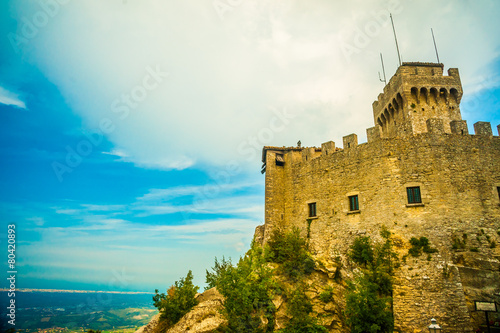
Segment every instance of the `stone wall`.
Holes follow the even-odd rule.
[[[333,142],[323,144],[321,148],[289,148],[265,147],[266,179],[266,222],[262,238],[266,240],[273,228],[300,227],[304,236],[309,235],[311,248],[316,258],[327,266],[334,266],[334,259],[340,256],[344,262],[349,248],[357,234],[367,234],[378,240],[381,226],[385,226],[406,244],[411,237],[426,236],[439,252],[430,258],[410,259],[398,270],[394,292],[394,308],[396,328],[403,332],[418,332],[427,326],[432,316],[450,332],[469,332],[478,327],[483,318],[473,312],[473,300],[492,300],[494,292],[500,292],[499,278],[500,237],[497,232],[500,228],[500,137],[491,135],[482,123],[477,126],[475,136],[463,132],[462,120],[455,123],[453,134],[445,133],[442,118],[425,122],[429,132],[387,139],[368,133],[369,142],[358,146],[355,134],[345,137],[343,150],[336,148]],[[420,187],[422,203],[408,204],[407,187]],[[468,242],[464,249],[452,249],[454,238],[468,234]],[[349,197],[358,195],[359,209],[351,212]],[[310,203],[316,203],[316,216],[309,216]],[[277,154],[282,155],[284,163],[276,163]],[[491,247],[492,241],[497,243],[499,247]],[[401,257],[408,250],[402,248]],[[481,284],[475,276],[482,276]]]

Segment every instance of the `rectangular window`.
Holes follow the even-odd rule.
[[[309,208],[309,217],[316,217],[316,203],[310,203],[308,204]]]
[[[500,201],[500,187],[497,187],[497,190],[499,199]]]
[[[407,190],[408,204],[411,204],[422,203],[421,198],[420,187],[408,187]]]
[[[350,211],[355,211],[359,210],[359,206],[358,195],[348,196],[349,200],[349,203]]]

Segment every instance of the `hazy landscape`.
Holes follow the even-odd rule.
[[[135,331],[135,329],[146,324],[157,312],[152,303],[152,295],[145,293],[103,293],[75,291],[41,291],[33,290],[31,291],[16,292],[16,330],[23,332],[36,332],[40,331],[51,332],[76,332],[89,329],[106,331],[123,332]],[[8,298],[5,291],[0,291],[1,309],[1,314],[4,319]],[[7,322],[1,321],[2,331],[11,328]]]

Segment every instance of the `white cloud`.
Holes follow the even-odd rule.
[[[113,211],[123,211],[127,208],[126,207],[125,205],[104,205],[86,204],[82,204],[82,206],[90,211],[102,211],[106,212]]]
[[[0,104],[8,105],[23,109],[27,109],[25,102],[20,98],[18,94],[12,92],[0,87]]]
[[[171,199],[186,196],[192,196],[200,194],[208,198],[237,190],[242,190],[254,188],[261,186],[263,184],[256,182],[237,182],[217,183],[215,182],[203,185],[193,185],[179,186],[163,189],[151,189],[145,194],[137,198],[137,202],[159,202],[163,200]]]
[[[143,167],[162,169],[182,169],[193,166],[222,165],[235,159],[242,168],[257,169],[259,150],[262,145],[293,145],[300,139],[307,147],[330,140],[340,142],[343,135],[357,133],[362,141],[366,128],[373,126],[371,105],[384,86],[377,80],[380,69],[379,52],[383,52],[388,79],[396,72],[397,60],[391,27],[387,15],[389,8],[394,15],[403,61],[435,61],[430,28],[434,29],[441,59],[447,67],[460,67],[463,85],[474,91],[474,78],[486,75],[499,54],[500,41],[494,32],[499,30],[500,7],[496,1],[468,2],[401,1],[393,0],[339,2],[327,0],[282,2],[258,0],[246,0],[220,17],[210,2],[189,1],[177,2],[150,1],[132,2],[105,2],[95,1],[72,2],[61,8],[60,12],[31,42],[33,60],[59,88],[71,107],[83,117],[89,129],[97,129],[102,118],[112,119],[115,128],[108,136],[113,143],[127,152],[127,157],[115,151],[115,155]],[[287,106],[294,116],[277,131],[269,132],[270,122],[275,116],[270,107],[280,110]],[[152,69],[169,75],[151,75]]]
[[[113,149],[112,151],[108,152],[102,152],[103,154],[115,156],[122,158],[125,158],[130,156],[126,151],[119,149]]]

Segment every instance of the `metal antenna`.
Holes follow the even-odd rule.
[[[440,63],[438,52],[434,36],[433,31],[433,30],[431,27],[431,31],[434,44],[436,55],[438,64],[439,63]]]
[[[391,21],[393,29],[395,40],[398,55],[399,63],[400,67],[401,65],[401,58],[399,50],[398,43],[396,35],[396,33],[393,20],[392,15],[391,13],[390,15]]]
[[[384,79],[382,80],[380,76],[380,72],[378,72],[379,76],[379,80],[384,83],[387,84],[386,80],[386,76],[385,71],[383,60],[382,53],[380,53],[380,55],[382,67]]]

